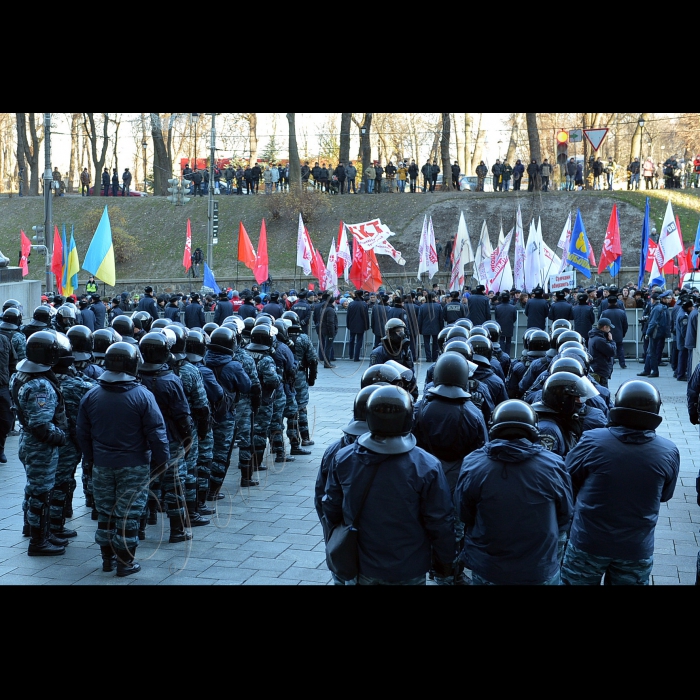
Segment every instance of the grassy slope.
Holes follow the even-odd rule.
[[[404,270],[387,257],[379,257],[383,272],[405,273],[407,278],[413,278],[418,265],[418,244],[424,216],[432,216],[437,239],[444,241],[456,232],[460,211],[464,212],[473,246],[477,244],[483,220],[487,221],[491,241],[495,244],[501,222],[506,233],[514,223],[516,208],[520,204],[526,233],[531,219],[541,217],[544,239],[554,249],[569,211],[579,208],[597,258],[600,252],[613,203],[618,203],[623,244],[623,266],[636,267],[639,256],[640,236],[646,192],[615,191],[611,192],[552,192],[544,194],[513,193],[493,194],[462,193],[329,197],[321,195],[318,217],[308,226],[313,240],[325,259],[341,219],[353,223],[380,217],[396,234],[390,241],[406,258],[407,264]],[[117,277],[156,280],[183,276],[182,260],[187,218],[192,221],[193,247],[206,248],[207,200],[203,198],[191,201],[183,207],[175,207],[162,198],[109,199],[109,205],[120,211],[127,220],[127,231],[141,240],[143,249],[137,259],[128,265],[117,265]],[[236,274],[238,224],[243,221],[253,244],[257,246],[262,218],[266,218],[271,275],[277,278],[295,273],[297,217],[272,219],[268,196],[253,197],[220,196],[220,241],[214,252],[214,268],[219,279]],[[0,198],[0,248],[15,265],[18,257],[20,228],[31,237],[31,226],[43,222],[43,198]],[[700,190],[650,191],[652,224],[660,231],[669,193],[675,213],[679,216],[686,244],[694,240],[700,216]],[[62,197],[54,199],[54,221],[61,227],[65,222],[68,233],[74,224],[79,258],[83,260],[94,231],[86,229],[85,220],[89,212],[103,209],[105,200],[101,198]],[[34,253],[30,279],[44,279],[43,258]]]

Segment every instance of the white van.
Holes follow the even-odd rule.
[[[697,287],[700,291],[700,271],[693,271],[695,272],[686,273],[683,277],[682,283],[682,287],[687,285],[692,288],[693,287]]]

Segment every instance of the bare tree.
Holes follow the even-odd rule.
[[[452,117],[453,124],[452,124],[455,140],[455,146],[457,155],[457,159],[460,163],[460,165],[465,166],[466,164],[462,158],[463,150],[463,145],[460,139],[460,131],[458,127],[458,115],[453,112]]]
[[[474,165],[472,157],[473,147],[473,115],[469,113],[464,113],[464,161],[466,174],[471,175],[474,173]]]
[[[362,163],[362,168],[361,177],[364,177],[364,172],[369,166],[371,162],[371,128],[373,117],[373,113],[364,113],[364,117],[361,123],[353,116],[352,118],[359,130],[360,134],[360,156]]]
[[[79,128],[81,117],[81,113],[70,113],[70,157],[67,181],[66,192],[71,195],[76,190],[74,185],[79,168],[78,164],[79,150]]]
[[[352,123],[352,113],[341,113],[340,132],[340,162],[347,164],[350,160],[350,148],[351,136],[350,131]]]
[[[441,150],[442,168],[443,174],[442,191],[452,191],[452,186],[450,155],[450,137],[451,113],[442,113]]]
[[[632,162],[635,157],[640,158],[640,171],[641,169],[642,158],[640,156],[642,153],[642,137],[643,127],[640,126],[638,122],[633,135],[631,143],[631,147],[630,162]],[[639,118],[647,122],[649,121],[649,113],[642,113]]]
[[[109,141],[108,136],[109,118],[109,114],[86,113],[82,114],[84,127],[90,144],[90,148],[94,167],[94,180],[95,196],[99,195],[100,187],[100,179],[105,165],[107,152]],[[102,121],[101,128],[102,134],[99,133],[100,129],[99,121],[100,117]],[[98,143],[101,138],[101,142],[98,155]]]
[[[30,172],[29,195],[39,195],[39,180],[40,168],[39,164],[40,152],[40,145],[43,140],[43,125],[41,138],[39,137],[36,124],[35,113],[16,113],[17,139],[17,156],[18,168],[25,168],[25,181],[26,179],[26,164],[29,164]],[[29,139],[27,135],[27,120],[29,123]]]
[[[296,130],[295,113],[286,113],[289,127],[289,170],[288,174],[290,187],[290,191],[295,191],[301,194],[301,167],[297,141]]]
[[[471,171],[474,172],[481,161],[485,144],[486,134],[485,130],[482,130],[481,126],[482,122],[482,113],[476,113],[474,120],[476,127],[476,137],[474,141],[473,152],[471,163]]]
[[[153,165],[154,177],[154,195],[166,196],[168,185],[167,180],[173,177],[172,144],[174,124],[177,114],[170,114],[150,113],[151,133],[153,141],[154,159]],[[166,137],[163,130],[163,123],[167,120]]]
[[[520,119],[521,115],[516,113],[516,114],[511,115],[511,133],[505,161],[511,165],[515,163],[518,145],[518,135]]]

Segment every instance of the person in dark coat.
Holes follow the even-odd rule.
[[[179,297],[176,295],[172,295],[170,298],[168,303],[165,308],[164,313],[164,317],[167,318],[173,322],[180,322],[180,316]]]
[[[107,168],[105,168],[102,174],[102,180],[103,196],[108,197],[110,192],[110,184],[111,180],[109,172]]]
[[[572,306],[566,299],[566,294],[564,290],[557,290],[555,294],[556,301],[550,305],[548,317],[551,322],[561,319],[575,321]]]
[[[538,286],[533,290],[534,298],[529,299],[525,306],[525,314],[527,318],[527,328],[538,328],[545,331],[549,310],[549,304],[543,297],[544,291]]]
[[[350,336],[350,341],[349,356],[356,362],[360,362],[360,356],[364,342],[364,338],[366,331],[370,329],[369,313],[367,303],[363,300],[364,292],[356,289],[355,298],[348,306],[346,323]]]
[[[647,585],[653,564],[654,536],[661,503],[667,502],[672,498],[679,474],[680,454],[675,444],[655,432],[663,420],[659,415],[661,399],[657,389],[650,383],[636,379],[624,383],[617,391],[614,408],[610,411],[608,427],[585,432],[578,443],[566,456],[566,468],[571,476],[575,499],[575,505],[568,546],[562,567],[562,581],[568,585],[600,585],[602,578],[609,585]]]
[[[444,306],[444,321],[446,325],[454,324],[458,319],[467,318],[467,307],[462,304],[459,298],[459,291],[452,291],[450,294],[450,298]]]
[[[460,558],[471,571],[474,585],[560,585],[560,561],[559,557],[561,533],[568,529],[573,509],[572,482],[561,457],[546,450],[540,442],[537,416],[531,407],[518,400],[510,400],[497,407],[492,418],[488,444],[467,456],[463,461],[455,493],[459,516],[465,524],[465,538]]]
[[[149,313],[154,320],[160,318],[156,301],[153,295],[153,289],[151,286],[147,286],[144,291],[144,296],[141,297],[136,308],[136,311],[145,311]]]
[[[405,294],[403,298],[403,305],[406,312],[408,331],[409,332],[410,346],[413,357],[416,362],[419,360],[420,336],[418,322],[419,305],[415,303],[415,293]]]
[[[324,368],[336,368],[331,362],[335,359],[334,352],[334,344],[338,329],[338,318],[334,306],[332,296],[329,292],[323,292],[322,299],[323,303],[320,320],[320,337],[322,340],[322,350],[321,355],[324,361]]]
[[[206,322],[203,308],[200,303],[201,296],[197,293],[196,293],[192,295],[190,303],[185,307],[185,326],[190,329],[197,328],[203,328]]]
[[[511,356],[511,344],[517,319],[517,310],[515,306],[510,303],[510,295],[506,292],[502,292],[499,298],[499,302],[494,309],[494,315],[496,322],[500,325],[501,329],[500,345],[506,355]]]
[[[587,338],[588,334],[595,322],[595,312],[593,306],[589,303],[589,299],[588,295],[584,293],[580,293],[577,298],[578,304],[572,307],[572,312],[574,317],[573,322],[573,329],[580,334],[583,338]]]
[[[377,303],[371,307],[371,316],[370,321],[371,325],[371,329],[374,335],[374,347],[380,344],[385,330],[386,322],[388,318],[387,311],[387,307],[389,300],[388,295],[382,294],[377,296]]]
[[[232,315],[233,311],[233,306],[226,292],[223,291],[219,293],[219,298],[217,302],[215,311],[214,313],[213,322],[219,325],[221,325],[225,319]]]
[[[440,576],[451,576],[456,553],[453,509],[449,487],[438,459],[416,446],[416,439],[410,434],[412,414],[411,398],[402,388],[384,385],[370,396],[367,405],[367,422],[370,432],[363,435],[352,445],[339,451],[328,475],[322,506],[324,518],[329,526],[354,522],[364,498],[358,537],[359,563],[358,585],[425,585],[427,572],[432,569]]]
[[[439,352],[438,345],[438,335],[444,326],[443,308],[440,304],[435,302],[435,294],[429,291],[427,302],[420,307],[418,317],[419,333],[423,336],[424,342],[424,348],[427,362],[433,362],[437,361]]]
[[[475,326],[480,326],[487,321],[491,319],[491,313],[490,302],[488,298],[484,293],[486,290],[484,285],[478,285],[471,294],[467,301],[467,313],[466,317],[472,321]]]
[[[82,323],[80,324],[89,328],[93,333],[96,329],[96,321],[94,311],[86,298],[79,301],[79,308],[81,315]]]
[[[106,328],[106,314],[107,310],[100,297],[99,294],[93,294],[91,298],[91,308],[95,316],[95,329]]]
[[[598,321],[597,327],[589,332],[588,341],[588,350],[592,358],[590,367],[590,371],[598,382],[605,387],[608,387],[608,382],[612,375],[613,367],[613,359],[617,351],[616,344],[612,336],[613,325],[609,318],[603,317]]]
[[[627,315],[624,309],[619,306],[617,296],[611,295],[609,298],[607,311],[604,316],[612,321],[612,338],[616,345],[616,356],[622,369],[626,368],[626,364],[624,346],[624,338],[628,330],[628,325]]]
[[[239,314],[242,319],[251,318],[255,318],[257,315],[257,309],[255,308],[254,301],[253,297],[248,293],[244,298],[244,302],[239,309]]]
[[[307,292],[303,290],[299,293],[297,301],[293,305],[291,310],[295,312],[299,318],[302,333],[308,336],[309,332],[310,323],[312,316],[312,307],[307,298]]]
[[[280,319],[282,315],[286,309],[279,302],[280,297],[279,293],[275,291],[270,296],[270,301],[265,305],[263,309],[263,313],[267,313],[271,315],[276,319]]]

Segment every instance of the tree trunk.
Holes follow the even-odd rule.
[[[473,145],[472,133],[473,125],[473,116],[469,113],[464,113],[464,161],[465,173],[471,176],[474,172],[472,157]]]
[[[66,192],[71,195],[75,190],[74,184],[76,180],[76,176],[79,170],[78,162],[79,154],[79,133],[80,113],[71,113],[71,134],[70,161],[67,181]]]
[[[373,117],[373,113],[365,113],[363,122],[360,127],[360,149],[362,157],[362,171],[359,178],[363,179],[365,170],[368,168],[371,162],[371,143],[370,139],[371,131],[371,126]],[[363,135],[363,128],[365,132]]]
[[[249,116],[249,132],[250,154],[250,162],[252,168],[257,161],[258,146],[257,129],[257,113],[251,113]]]
[[[34,113],[28,113],[30,127],[31,145],[28,140],[26,128],[27,120],[27,113],[16,113],[18,142],[18,163],[21,163],[21,167],[25,167],[24,179],[27,183],[27,172],[24,163],[28,164],[30,170],[28,194],[36,196],[39,194],[39,140],[37,136]]]
[[[460,162],[460,166],[466,166],[466,162],[463,160],[462,155],[463,150],[462,146],[462,142],[460,139],[460,132],[458,126],[457,114],[453,112],[452,116],[453,122],[453,127],[455,138],[455,144],[457,156],[458,161]]]
[[[117,173],[119,174],[120,170],[118,162],[118,134],[121,120],[117,118],[117,114],[115,116],[114,122],[115,128],[114,136],[112,140],[113,150],[113,167],[117,169]]]
[[[512,165],[514,164],[516,159],[517,145],[518,124],[520,119],[520,114],[516,115],[512,125],[511,134],[506,156],[506,162]]]
[[[477,113],[477,127],[476,132],[477,132],[471,164],[471,171],[475,173],[476,167],[481,163],[486,133],[481,129],[482,117],[482,113]]]
[[[442,126],[440,147],[441,153],[443,181],[442,182],[442,191],[452,191],[452,185],[450,155],[450,137],[451,117],[451,113],[442,113]]]
[[[536,160],[537,164],[541,166],[541,147],[539,133],[537,125],[537,113],[526,113],[526,117],[530,154],[529,161]],[[537,174],[534,189],[539,191],[541,188],[541,177]]]
[[[95,113],[83,113],[83,123],[89,140],[93,164],[95,169],[94,182],[94,193],[97,197],[100,193],[100,189],[102,172],[106,161],[106,156],[108,145],[108,131],[109,119],[107,114],[103,114],[102,139],[101,149],[98,156],[98,140],[99,136],[95,120]]]
[[[341,113],[340,138],[339,142],[340,144],[340,155],[339,160],[346,165],[350,160],[350,133],[352,121],[352,113]]]
[[[289,128],[289,173],[288,175],[289,179],[290,191],[295,191],[301,194],[301,167],[297,141],[295,119],[295,113],[287,113],[287,117]]]
[[[168,149],[164,140],[161,117],[159,113],[150,113],[151,133],[153,141],[154,157],[153,171],[154,173],[154,195],[159,196],[166,196],[168,185],[167,180],[173,177],[173,169],[171,157],[169,156]],[[168,129],[169,135],[173,129]]]

